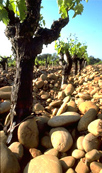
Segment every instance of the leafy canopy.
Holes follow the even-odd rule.
[[[19,18],[21,22],[26,18],[27,10],[25,0],[0,0],[0,21],[2,21],[6,26],[9,22],[9,19],[7,11],[7,7],[8,9],[13,11],[15,15],[15,17],[19,17]],[[45,25],[45,20],[43,18],[42,14],[40,14],[40,19],[39,24],[42,25],[40,26]],[[42,5],[41,8],[43,8]]]
[[[65,42],[59,39],[56,41],[55,42],[55,49],[59,55],[61,53],[65,54],[67,50],[68,50],[71,56],[76,55],[79,57],[77,58],[81,58],[84,57],[82,58],[87,59],[88,56],[87,51],[87,46],[83,43],[79,42],[77,36],[76,38],[74,34],[74,38],[72,38],[72,34],[71,33],[68,40],[67,38],[67,42]]]
[[[8,9],[13,11],[16,17],[19,17],[22,22],[25,18],[26,16],[26,7],[25,0],[0,0],[0,21],[4,21],[2,22],[7,25],[9,21],[7,10],[8,7]]]
[[[8,8],[8,9],[13,11],[16,17],[20,17],[19,18],[21,22],[26,18],[26,14],[27,10],[25,0],[0,0],[0,21],[4,21],[2,22],[7,25],[9,23],[9,19],[8,14],[6,8]],[[74,13],[73,17],[75,17],[77,15],[82,13],[83,12],[83,8],[84,8],[82,3],[80,2],[83,0],[57,0],[58,5],[59,9],[59,13],[60,13],[62,18],[68,17],[68,11],[73,9]],[[39,23],[44,25],[45,25],[45,20],[43,20],[43,16],[41,14],[40,19],[40,21],[43,21]],[[87,2],[88,2],[88,0],[84,0]]]
[[[64,18],[68,16],[68,11],[73,10],[74,12],[73,18],[77,16],[76,15],[82,14],[84,7],[82,3],[80,2],[83,0],[57,0],[59,9],[59,13],[60,13],[62,18]],[[84,0],[87,2],[88,2],[88,0]]]

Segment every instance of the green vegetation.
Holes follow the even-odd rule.
[[[91,56],[89,58],[89,65],[100,64],[102,64],[102,60],[98,58],[93,58],[95,57]]]
[[[62,18],[64,18],[68,16],[68,11],[73,10],[74,12],[73,18],[80,14],[82,14],[84,8],[82,2],[81,4],[82,0],[57,0],[58,2],[59,9],[59,13],[60,13]],[[86,0],[84,1],[88,2],[88,0]]]
[[[16,64],[16,60],[13,58],[12,58],[11,54],[9,57],[5,56],[1,57],[3,56],[0,56],[0,64],[2,65],[1,61],[2,63],[3,61],[6,62],[8,67],[15,66]]]
[[[49,65],[49,66],[53,65],[57,65],[59,60],[59,58],[57,54],[55,53],[53,54],[42,54],[36,57],[35,61],[35,65],[47,66],[46,67]]]
[[[27,10],[26,1],[24,0],[0,0],[0,21],[4,21],[3,22],[6,26],[10,21],[10,14],[11,16],[14,12],[15,17],[19,17],[19,18],[22,23],[27,16]],[[42,14],[40,14],[40,18],[39,23],[41,26],[45,25],[45,20],[43,18]],[[43,8],[42,5],[41,8]]]
[[[71,33],[69,39],[67,39],[67,42],[65,42],[61,40],[60,39],[55,42],[55,50],[57,50],[57,51],[60,56],[60,65],[62,65],[63,69],[63,79],[62,84],[65,83],[67,83],[67,79],[70,74],[73,62],[74,64],[75,75],[79,72],[81,75],[81,71],[84,66],[85,66],[87,60],[88,63],[87,45],[86,47],[86,45],[79,42],[77,37],[75,35],[73,39]],[[78,69],[78,65],[79,63],[79,67]],[[66,57],[63,56],[66,55]]]
[[[88,60],[87,47],[88,46],[84,43],[79,42],[77,36],[76,38],[75,34],[73,38],[71,33],[67,40],[67,42],[65,42],[59,39],[60,40],[55,41],[55,49],[60,56],[61,53],[65,54],[67,50],[68,50],[71,56],[72,57],[76,55],[79,59],[83,59],[82,58],[86,60],[87,62]]]
[[[10,13],[14,12],[15,17],[19,17],[20,21],[23,22],[27,16],[27,7],[29,3],[27,1],[23,0],[0,0],[0,21],[4,21],[2,22],[7,25],[10,21],[10,15],[13,15],[11,14]],[[73,18],[77,16],[76,15],[82,14],[84,8],[82,2],[81,4],[82,0],[57,0],[58,5],[59,9],[59,13],[60,13],[62,18],[64,18],[68,17],[68,11],[73,10],[74,12]],[[44,26],[45,24],[45,20],[43,18],[42,14],[40,14],[40,19],[39,21],[42,26],[42,22]],[[88,0],[84,0],[87,2],[88,2]],[[39,8],[43,8],[42,6]],[[9,12],[10,12],[9,14],[8,13]]]

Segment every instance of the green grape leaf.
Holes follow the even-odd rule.
[[[42,25],[46,26],[44,25],[46,24],[44,19],[43,18],[42,14],[40,14],[40,21],[39,22],[40,26],[44,26]]]
[[[0,21],[4,21],[3,22],[6,26],[9,22],[8,14],[6,10],[4,8],[0,8]]]
[[[62,18],[66,18],[68,16],[67,13],[66,7],[62,5],[61,7],[60,5],[59,12],[60,13]]]
[[[64,18],[68,17],[68,12],[69,10],[73,10],[74,12],[73,18],[80,14],[82,14],[84,6],[83,8],[83,4],[81,4],[81,1],[83,0],[57,0],[58,5],[59,9],[59,14],[61,14],[61,17]],[[84,0],[87,2],[88,2],[88,0]]]
[[[15,2],[13,0],[9,0],[9,6],[8,6],[10,10],[11,10],[16,14],[18,15],[16,16],[19,16],[19,12],[17,11],[17,7]]]
[[[26,7],[25,0],[17,0],[17,4],[19,12],[20,18],[20,20],[24,21],[23,20],[25,19],[26,15],[26,11],[27,11]]]
[[[58,5],[60,8],[61,4],[62,6],[63,0],[57,0]]]
[[[45,24],[45,20],[42,21],[44,26],[45,26],[46,22]]]
[[[73,16],[73,18],[77,16],[75,15],[78,15],[82,13],[84,8],[82,4],[77,4],[74,8],[74,12],[75,12]]]

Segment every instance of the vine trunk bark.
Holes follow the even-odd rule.
[[[10,119],[11,123],[10,126],[11,128],[10,133],[12,130],[12,125],[15,118],[16,124],[20,122],[26,117],[30,115],[32,111],[32,104],[33,102],[32,89],[33,69],[34,65],[35,57],[42,52],[43,45],[47,45],[58,39],[59,36],[62,28],[68,24],[69,20],[69,16],[64,19],[61,18],[56,21],[53,22],[50,29],[40,27],[39,24],[40,18],[41,0],[36,0],[32,1],[26,0],[27,12],[26,18],[25,18],[23,22],[21,22],[19,18],[15,17],[15,15],[13,11],[8,9],[7,10],[10,21],[6,28],[5,33],[9,40],[11,41],[13,54],[16,60],[16,74],[12,92],[11,99]]]
[[[64,65],[63,66],[62,78],[62,82],[61,85],[69,83],[68,82],[68,77],[70,74],[72,66],[72,58],[68,50],[66,52],[66,64]]]
[[[30,115],[32,111],[32,99],[33,101],[32,92],[32,85],[33,75],[34,59],[33,60],[31,59],[25,60],[24,58],[24,60],[20,62],[20,67],[19,67],[21,70],[20,79],[19,81],[20,83],[18,91],[18,95],[17,99],[16,108],[17,120],[15,121],[21,121],[26,117]],[[16,78],[19,78],[17,76],[16,76]],[[19,79],[17,79],[15,79],[17,80]]]

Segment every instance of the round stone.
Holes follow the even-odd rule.
[[[67,105],[68,104],[64,102],[59,109],[56,115],[58,115],[56,116],[60,115],[66,111],[68,107]]]
[[[66,96],[63,100],[63,102],[67,102],[66,103],[70,101],[71,96]]]
[[[32,157],[34,158],[42,154],[41,151],[35,148],[30,148],[29,151]]]
[[[9,100],[11,99],[11,92],[8,92],[0,91],[0,99]]]
[[[41,95],[41,98],[45,100],[49,98],[49,94],[47,93],[45,93]]]
[[[43,111],[44,109],[44,108],[40,103],[36,103],[33,108],[33,111]]]
[[[41,74],[40,78],[43,80],[46,80],[47,78],[48,77],[44,74]]]
[[[98,149],[97,150],[100,148],[101,142],[99,138],[95,136],[91,133],[89,133],[84,137],[83,142],[83,147],[86,152],[88,152],[94,149]]]
[[[84,150],[83,145],[83,140],[85,136],[79,136],[76,142],[76,145],[79,150]]]
[[[50,132],[51,138],[51,140],[52,146],[56,149],[61,152],[65,152],[69,150],[72,146],[73,144],[73,140],[71,135],[68,131],[68,130],[62,127],[57,127],[59,128],[52,128]]]
[[[52,80],[50,79],[54,80],[58,77],[53,73],[49,73],[51,74],[48,74],[47,78],[48,76],[48,79]]]
[[[84,157],[85,156],[85,152],[81,150],[77,149],[76,149],[72,152],[72,156],[76,159],[80,159]]]
[[[5,144],[1,142],[0,145],[0,172],[3,173],[19,173],[20,171],[20,166],[18,161],[16,157],[11,151],[9,148],[8,150],[8,148]]]
[[[11,102],[8,100],[4,100],[4,101],[0,103],[0,114],[2,114],[9,111],[11,106]]]
[[[97,119],[93,121],[88,125],[88,131],[94,135],[97,136],[102,136],[102,120],[101,119]]]
[[[0,90],[0,91],[7,92],[11,92],[12,88],[12,86],[3,86],[5,87],[1,87]]]
[[[77,131],[83,131],[87,130],[88,126],[90,123],[91,121],[92,123],[93,119],[94,121],[97,115],[97,113],[95,109],[89,109],[80,119],[78,123],[77,129],[79,130]]]
[[[90,167],[91,171],[95,173],[100,173],[100,172],[102,169],[102,163],[98,162],[91,162]]]
[[[99,160],[102,155],[102,152],[101,154],[98,150],[94,149],[90,151],[85,154],[85,158],[86,158],[88,162],[90,162],[94,161]]]
[[[21,160],[23,156],[24,152],[24,150],[22,144],[21,144],[18,142],[13,142],[9,147],[9,148],[15,155],[18,160]]]
[[[21,123],[18,128],[18,139],[21,144],[25,146],[25,148],[36,148],[38,146],[39,142],[39,133],[35,118],[29,118],[29,119]]]
[[[7,138],[7,137],[2,129],[0,132],[0,142],[2,142],[6,144]]]
[[[82,102],[79,106],[79,110],[80,110],[82,114],[85,114],[88,110],[92,108],[96,110],[97,113],[99,109],[98,105],[97,107],[96,104],[91,101],[84,101],[86,102]]]
[[[44,81],[42,80],[40,80],[36,82],[36,87],[39,89],[43,87],[44,83]]]
[[[60,99],[64,99],[65,98],[65,94],[64,91],[60,91],[58,94],[57,98]]]
[[[23,173],[29,173],[27,172],[31,173],[33,172],[38,173],[42,173],[46,172],[50,173],[54,172],[52,173],[62,173],[62,169],[59,159],[55,156],[47,154],[43,155],[42,155],[35,158],[30,161],[26,166]]]
[[[68,95],[72,95],[72,94],[74,91],[74,86],[72,84],[68,84],[64,90],[66,97]]]
[[[79,95],[78,93],[79,97],[85,100],[90,100],[91,98],[89,93],[79,93]]]
[[[83,173],[81,172],[86,173],[90,173],[90,169],[89,168],[85,162],[85,158],[84,158],[80,159],[80,160],[77,165],[75,169],[75,172],[79,173]]]
[[[66,113],[62,113],[62,114],[58,116],[54,116],[53,118],[49,119],[48,124],[48,125],[52,127],[56,127],[61,126],[68,125],[72,124],[76,122],[80,119],[80,114],[79,114],[75,112],[64,112]]]
[[[51,107],[60,107],[62,102],[61,100],[54,100],[56,101],[52,101],[49,105]]]
[[[65,156],[67,157],[62,157],[64,158],[60,159],[60,162],[62,166],[63,172],[67,171],[67,169],[73,167],[75,163],[75,158],[72,156]]]

